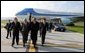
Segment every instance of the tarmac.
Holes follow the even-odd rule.
[[[44,46],[41,46],[41,37],[39,36],[39,32],[38,35],[37,48],[38,46],[37,52],[84,52],[84,34],[76,33],[67,31],[65,32],[52,31],[51,33],[49,32],[47,32],[46,37],[45,43]],[[9,39],[6,39],[6,33],[7,35],[6,29],[2,28],[1,31],[1,52],[28,52],[29,48],[28,49],[29,45],[27,42],[26,47],[23,47],[22,38],[22,36],[20,32],[19,39],[19,45],[16,45],[16,42],[13,48],[11,45],[12,41],[12,37],[9,37]],[[30,39],[29,35],[28,37],[28,41]]]

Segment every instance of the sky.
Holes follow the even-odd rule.
[[[80,13],[84,13],[84,1],[1,1],[1,17],[14,17],[16,13],[24,9],[25,8],[32,8],[45,9],[50,10],[56,12],[73,12]]]

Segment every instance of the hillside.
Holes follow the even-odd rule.
[[[74,17],[69,19],[75,23],[78,22],[84,22],[84,16],[80,16],[82,17]]]

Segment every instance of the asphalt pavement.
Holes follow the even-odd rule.
[[[66,31],[68,32],[61,32],[55,31],[57,32],[53,31],[51,33],[47,32],[46,37],[46,38],[44,46],[41,46],[41,37],[40,37],[38,32],[38,39],[37,43],[38,51],[36,52],[84,52],[84,34],[77,33]],[[27,43],[25,48],[24,46],[23,48],[22,37],[21,33],[20,32],[19,39],[19,45],[16,45],[15,43],[14,47],[11,47],[12,39],[12,37],[9,37],[9,39],[6,39],[6,33],[7,33],[5,29],[3,27],[1,30],[1,52],[27,52],[28,48],[26,48],[28,47],[28,43]],[[29,35],[28,37],[28,41],[30,39]]]

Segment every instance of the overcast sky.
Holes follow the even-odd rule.
[[[73,12],[84,13],[84,1],[1,1],[1,17],[11,17],[15,16],[16,13],[24,9],[25,8],[35,8],[42,9],[46,9],[57,12]]]

